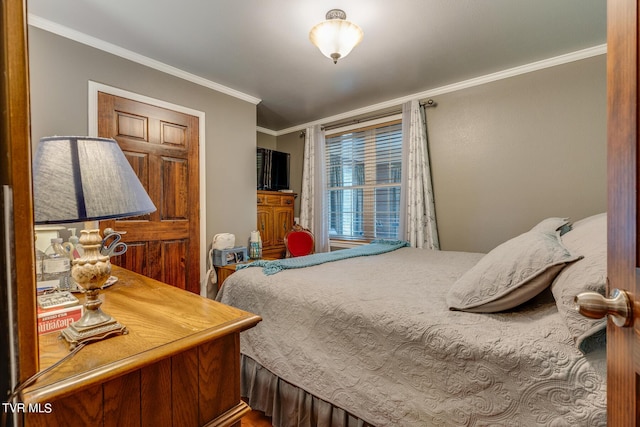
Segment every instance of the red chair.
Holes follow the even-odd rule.
[[[286,249],[286,257],[288,258],[308,255],[314,253],[315,249],[315,243],[313,234],[308,230],[296,224],[289,232],[287,232],[284,238],[284,242]]]

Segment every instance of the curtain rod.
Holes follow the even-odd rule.
[[[330,125],[322,126],[321,127],[322,130],[330,130],[338,128],[349,125],[356,124],[368,121],[386,117],[401,113],[402,110],[400,109],[373,116],[368,116],[364,118],[358,119],[354,119],[335,123]],[[436,107],[437,103],[432,99],[427,99],[426,101],[420,102],[420,106],[425,108]],[[300,133],[300,138],[304,137],[307,131],[303,130]]]

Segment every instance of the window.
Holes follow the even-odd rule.
[[[329,235],[331,239],[344,240],[360,240],[369,241],[382,238],[398,239],[401,184],[402,130],[401,121],[397,120],[363,128],[336,133],[326,137],[325,159],[326,163],[327,200],[329,217]]]

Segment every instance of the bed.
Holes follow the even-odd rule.
[[[604,293],[606,273],[606,213],[571,223],[565,218],[546,218],[527,232],[508,241],[487,254],[425,250],[402,247],[375,255],[357,256],[301,267],[295,264],[267,274],[263,265],[241,269],[229,277],[217,297],[221,302],[261,315],[263,322],[241,334],[241,390],[251,406],[271,416],[275,426],[366,426],[549,425],[553,426],[606,425],[606,321],[582,318],[572,307],[573,296],[582,291],[591,290]]]

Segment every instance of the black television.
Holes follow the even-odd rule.
[[[290,159],[290,154],[269,149],[263,148],[257,148],[257,156],[256,160],[257,172],[257,190],[269,190],[276,191],[289,189]]]

